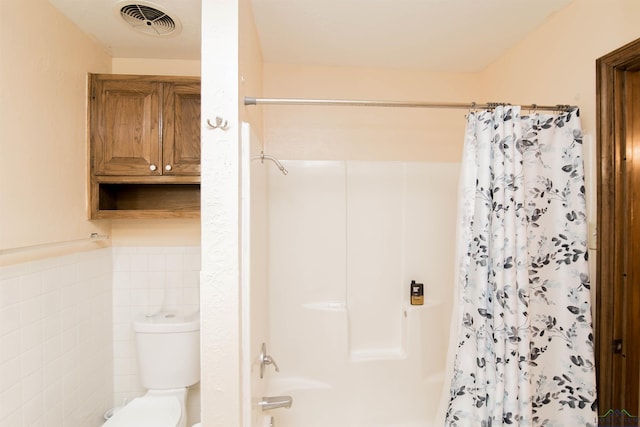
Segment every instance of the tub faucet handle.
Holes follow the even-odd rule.
[[[264,370],[267,365],[273,365],[276,372],[279,372],[279,368],[276,363],[272,356],[267,354],[266,345],[265,343],[262,343],[261,350],[259,358],[260,362],[260,378],[262,379],[264,376]]]
[[[291,408],[292,404],[292,400],[293,400],[291,396],[272,396],[268,397],[263,397],[261,401],[258,402],[258,406],[262,408],[262,411],[266,411],[281,408]]]
[[[264,364],[267,365],[272,364],[274,367],[276,372],[279,372],[279,368],[276,363],[272,356],[268,355],[266,355],[264,359]]]

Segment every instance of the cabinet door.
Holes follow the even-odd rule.
[[[164,87],[163,120],[163,175],[200,175],[200,82],[165,83]]]
[[[95,78],[92,87],[92,97],[91,136],[93,148],[94,175],[162,175],[160,156],[159,127],[162,84],[157,82],[133,80],[116,80],[110,79],[102,80]]]

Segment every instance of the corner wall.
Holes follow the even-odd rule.
[[[582,124],[586,134],[595,135],[596,94],[595,63],[596,59],[640,37],[638,22],[640,15],[640,2],[633,0],[575,0],[572,4],[556,13],[550,20],[528,36],[482,72],[481,77],[482,96],[494,101],[546,104],[571,104],[580,106]]]
[[[202,206],[201,210],[202,236],[201,297],[202,423],[209,427],[242,426],[250,422],[242,410],[242,356],[241,341],[242,337],[240,281],[240,263],[241,243],[239,214],[240,170],[240,154],[239,150],[241,121],[249,121],[259,137],[262,119],[259,112],[246,109],[242,106],[241,95],[259,92],[262,86],[261,53],[255,37],[255,29],[249,0],[211,0],[202,3],[202,112]],[[222,117],[229,122],[228,130],[210,129],[206,126],[206,118]]]

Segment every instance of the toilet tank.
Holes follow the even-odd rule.
[[[189,316],[184,316],[170,312],[160,312],[152,316],[138,316],[133,323],[133,327],[135,334],[141,383],[147,389],[170,389],[187,387],[196,383],[200,380],[200,330],[199,313],[197,312]]]

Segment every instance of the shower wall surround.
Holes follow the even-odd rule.
[[[105,408],[109,408],[113,402],[112,386],[113,382],[111,305],[112,295],[112,267],[111,248],[106,248],[76,254],[14,265],[0,268],[0,427],[30,426],[52,426],[89,427],[102,425]]]
[[[270,351],[278,361],[280,372],[271,376],[270,394],[293,395],[293,409],[276,414],[276,424],[286,427],[302,426],[367,427],[378,426],[423,427],[432,425],[441,395],[449,333],[449,321],[453,296],[454,245],[459,164],[346,161],[283,161],[290,174],[284,176],[271,167],[269,178],[269,215]],[[410,284],[412,280],[425,284],[425,305],[410,305]]]

